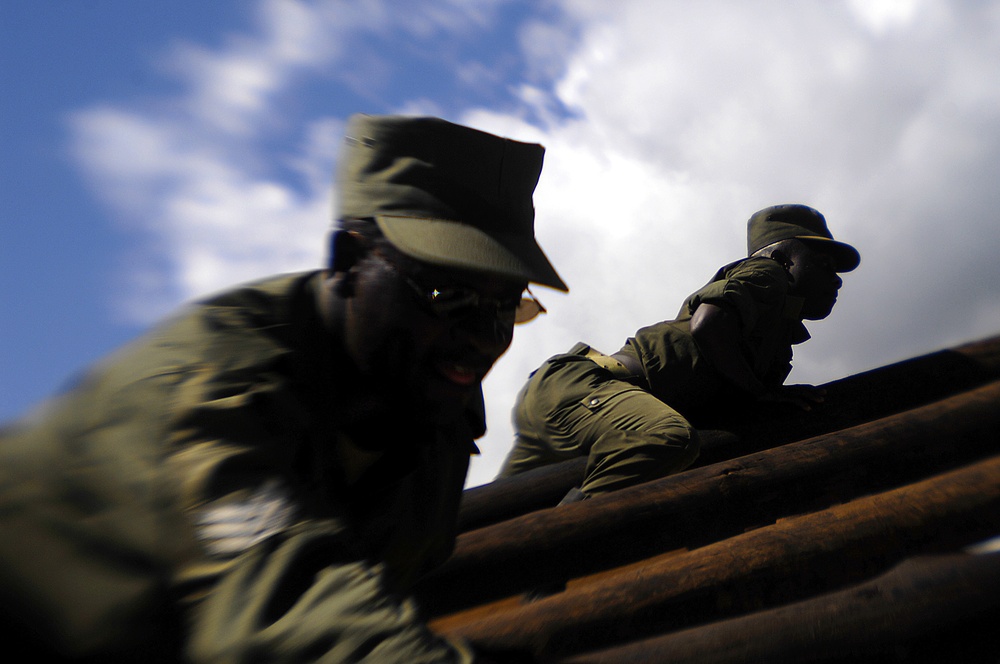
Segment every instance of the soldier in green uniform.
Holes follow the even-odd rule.
[[[515,321],[529,318],[541,308],[526,289],[529,282],[567,290],[534,239],[533,193],[545,149],[431,118],[353,116],[338,166],[337,215],[327,270],[279,276],[233,289],[193,305],[90,370],[73,387],[28,417],[5,428],[0,439],[0,609],[8,634],[4,656],[43,660],[48,656],[96,661],[465,662],[479,657],[462,644],[447,641],[429,632],[407,591],[417,578],[449,555],[455,537],[457,508],[474,442],[486,430],[480,381],[509,345]]]
[[[748,221],[748,257],[722,267],[705,286],[687,298],[676,318],[639,329],[616,354],[607,356],[580,342],[567,353],[550,358],[529,378],[514,407],[515,443],[500,472],[502,477],[574,457],[589,457],[584,482],[563,500],[573,501],[675,473],[687,468],[698,456],[697,427],[708,428],[719,414],[756,401],[790,402],[807,409],[823,398],[820,390],[807,385],[783,386],[791,368],[792,346],[810,338],[802,321],[822,319],[830,314],[842,283],[838,273],[856,269],[861,259],[854,247],[834,240],[821,213],[805,205],[777,205],[755,212]]]

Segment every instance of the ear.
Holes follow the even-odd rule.
[[[337,273],[348,273],[366,253],[367,249],[362,239],[354,232],[343,230],[337,230],[330,234],[330,250],[329,269],[331,276]]]

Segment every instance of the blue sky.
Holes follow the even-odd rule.
[[[744,221],[756,209],[778,202],[806,202],[825,212],[835,235],[860,247],[863,266],[848,276],[832,318],[810,326],[814,339],[796,351],[794,382],[822,382],[1000,331],[1000,226],[996,218],[1000,200],[1000,2],[919,0],[769,1],[594,0],[266,1],[6,0],[0,4],[1,168],[0,422],[24,412],[80,370],[190,299],[259,276],[320,265],[331,206],[329,184],[343,121],[353,112],[430,114],[547,146],[546,165],[536,194],[537,234],[572,293],[538,292],[551,313],[519,331],[512,349],[486,380],[490,427],[469,483],[488,481],[510,445],[509,406],[529,370],[581,339],[611,353],[638,327],[672,316],[684,297],[744,250]]]
[[[204,60],[221,60],[236,49],[238,40],[260,39],[266,10],[256,3],[238,1],[139,3],[124,1],[14,0],[0,4],[0,58],[6,99],[3,110],[3,192],[4,326],[0,419],[6,419],[53,389],[68,373],[141,331],[156,315],[194,294],[166,283],[147,314],[122,307],[121,292],[129,289],[128,260],[170,262],[170,256],[149,243],[141,210],[124,210],[110,202],[89,179],[75,144],[80,140],[79,115],[110,107],[159,120],[173,114],[189,128],[201,123],[175,107],[194,95],[196,75],[182,51],[200,51]],[[511,108],[510,92],[502,80],[524,77],[524,63],[517,52],[505,50],[528,4],[502,3],[482,18],[466,17],[472,30],[446,33],[432,23],[412,34],[378,23],[378,3],[355,3],[351,12],[372,14],[372,29],[332,37],[363,65],[356,69],[342,65],[310,72],[286,71],[287,79],[272,84],[289,88],[270,97],[265,128],[254,131],[249,149],[259,173],[302,195],[303,182],[287,163],[303,139],[302,126],[318,115],[342,120],[353,112],[390,113],[412,102],[433,106],[432,113],[455,116],[465,107]],[[477,62],[496,81],[466,82],[456,79],[455,69]],[[321,251],[325,217],[318,217],[315,250]],[[323,178],[333,167],[334,152],[322,155]]]

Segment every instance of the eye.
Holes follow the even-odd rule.
[[[445,304],[455,304],[468,302],[477,299],[477,293],[471,289],[460,287],[445,287],[441,288],[433,288],[429,289],[430,299],[436,303]]]

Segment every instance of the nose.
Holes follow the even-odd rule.
[[[494,360],[504,353],[511,343],[513,336],[513,320],[505,317],[498,317],[495,312],[486,310],[477,310],[458,321],[454,329],[454,335],[457,340],[467,343],[480,353]]]
[[[838,290],[843,286],[843,281],[839,274],[834,273],[833,281],[836,289]]]

